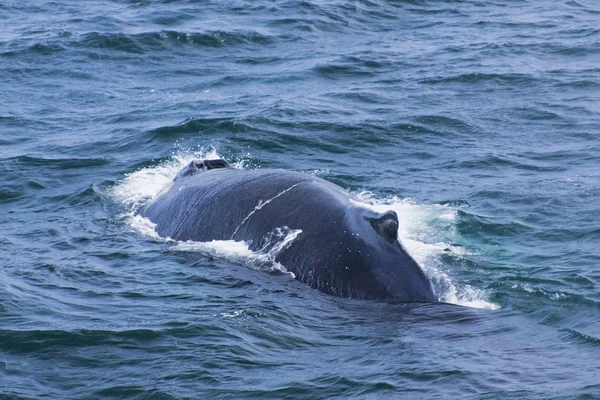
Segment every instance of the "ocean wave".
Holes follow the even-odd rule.
[[[526,160],[522,157],[492,154],[488,154],[475,159],[462,161],[457,164],[453,162],[445,167],[450,169],[457,168],[463,170],[488,171],[511,168],[518,170],[537,172],[559,172],[566,171],[567,167],[559,164],[557,165],[542,165],[538,163],[534,163],[534,160]]]
[[[342,79],[349,76],[364,77],[371,76],[375,76],[376,71],[372,71],[363,67],[354,65],[350,65],[331,63],[323,64],[315,66],[314,71],[319,75],[333,79]]]
[[[0,53],[0,56],[11,57],[27,54],[45,56],[65,51],[65,47],[59,43],[50,43],[41,42],[33,44],[27,47],[21,47],[13,43],[9,43],[7,47],[16,47],[16,49],[11,50]]]
[[[254,31],[226,31],[186,32],[166,30],[139,33],[109,32],[90,32],[76,35],[71,32],[62,32],[38,42],[30,43],[35,40],[24,41],[20,39],[9,41],[1,45],[6,49],[0,56],[11,57],[22,55],[39,55],[44,56],[56,54],[71,49],[82,49],[120,52],[124,53],[139,54],[152,53],[158,51],[167,51],[185,47],[214,48],[222,48],[244,46],[265,46],[273,43],[277,38]]]
[[[460,217],[455,227],[462,235],[481,239],[483,243],[488,242],[484,239],[487,237],[512,237],[532,232],[532,227],[523,222],[519,222],[499,217],[478,215],[474,213],[470,213],[460,209],[457,213]],[[484,198],[496,198],[502,192],[494,191],[482,191],[473,196],[475,200],[477,197]]]
[[[48,158],[28,156],[19,156],[7,160],[10,161],[33,167],[41,167],[62,170],[83,168],[98,167],[107,165],[110,160],[103,158]]]
[[[210,324],[196,324],[186,323],[181,326],[158,328],[143,328],[120,330],[86,329],[68,330],[57,329],[53,330],[5,330],[0,330],[0,349],[9,353],[26,353],[37,352],[58,347],[63,348],[73,348],[114,345],[132,348],[145,348],[147,342],[169,337],[179,338],[200,337],[207,339],[211,337],[221,339],[231,336],[226,329]]]
[[[24,192],[7,189],[0,189],[0,204],[4,204],[14,202],[22,199],[27,195]]]
[[[437,129],[444,128],[444,132],[447,129],[452,129],[466,134],[472,132],[477,131],[479,128],[472,123],[467,122],[465,119],[461,119],[455,115],[452,117],[444,115],[417,115],[410,118],[417,124],[421,124],[427,126],[437,127]]]
[[[92,32],[84,35],[72,44],[94,49],[105,49],[136,53],[143,53],[147,51],[164,50],[177,46],[193,46],[211,48],[220,48],[244,45],[268,45],[274,41],[271,37],[252,31],[210,31],[202,33],[196,33],[173,31],[166,30],[158,32],[149,32],[134,34]]]
[[[563,329],[564,335],[566,340],[573,342],[591,345],[596,349],[600,344],[600,337],[595,336],[590,334],[583,333],[573,329]]]
[[[269,28],[284,30],[288,32],[287,36],[288,40],[304,36],[308,34],[316,34],[324,32],[341,32],[344,30],[345,26],[344,22],[334,21],[325,17],[319,16],[315,16],[315,18],[308,18],[290,17],[276,18],[268,23]],[[289,33],[295,33],[293,36]]]
[[[515,85],[529,85],[537,80],[533,76],[528,74],[510,73],[464,73],[462,74],[446,77],[429,78],[420,80],[420,83],[425,84],[457,83],[475,84],[479,84],[488,82],[492,82]]]
[[[144,54],[144,49],[138,43],[136,39],[136,35],[129,35],[122,33],[106,33],[93,32],[82,35],[80,38],[71,42],[71,46],[76,47],[81,47],[95,49],[110,50],[114,50],[131,53]]]
[[[148,131],[153,138],[163,138],[165,139],[180,138],[181,136],[194,135],[202,133],[223,132],[236,133],[246,133],[256,131],[256,129],[248,125],[241,118],[206,118],[202,119],[194,118],[189,118],[176,125],[159,127]]]

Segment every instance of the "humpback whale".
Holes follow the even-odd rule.
[[[153,222],[159,235],[177,240],[192,241],[233,240],[246,242],[251,250],[260,250],[269,243],[274,233],[284,228],[300,232],[294,240],[278,252],[275,259],[295,275],[297,279],[311,287],[332,295],[364,299],[388,299],[408,302],[421,301],[437,301],[431,283],[415,260],[406,250],[397,235],[399,222],[395,211],[379,213],[362,206],[358,200],[338,186],[318,177],[297,172],[273,169],[247,170],[232,168],[222,159],[209,160],[194,160],[178,173],[171,185],[141,210],[140,214]]]

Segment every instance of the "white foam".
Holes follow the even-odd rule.
[[[237,310],[230,313],[220,313],[221,316],[225,318],[233,318],[237,317],[242,316],[246,313],[245,312],[244,310]]]
[[[153,239],[162,240],[169,240],[168,238],[164,238],[160,237],[156,231],[156,224],[144,217],[130,213],[124,215],[130,227],[143,235]]]
[[[195,159],[202,158],[220,158],[213,148],[207,151],[201,151],[193,153],[181,153],[173,155],[169,161],[163,162],[155,166],[144,168],[128,174],[120,183],[113,188],[113,195],[127,206],[134,212],[140,207],[153,199],[164,190],[170,186],[174,178],[181,169]]]
[[[221,241],[215,240],[207,242],[181,241],[174,246],[175,250],[182,251],[201,252],[215,257],[222,258],[234,263],[243,265],[272,272],[278,272],[288,274],[293,278],[296,278],[294,274],[286,269],[283,265],[275,261],[278,254],[290,244],[303,231],[299,230],[291,230],[284,227],[276,229],[262,249],[255,251],[250,250],[249,243],[241,241],[235,241],[231,240]]]

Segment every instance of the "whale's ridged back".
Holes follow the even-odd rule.
[[[270,243],[273,233],[286,227],[294,231],[301,231],[291,245],[278,252],[276,260],[295,273],[298,279],[321,291],[342,296],[374,299],[393,298],[409,301],[435,301],[430,284],[418,265],[397,240],[398,221],[394,213],[382,215],[356,205],[349,194],[333,184],[314,176],[282,170],[242,170],[225,167],[213,169],[204,169],[179,178],[140,213],[154,222],[159,235],[177,240],[196,241],[228,240],[245,241],[252,250],[259,250]]]
[[[205,171],[178,179],[169,189],[140,212],[155,223],[159,235],[177,240],[207,241],[212,240],[228,240],[232,238],[244,220],[258,207],[298,184],[312,181],[319,182],[327,187],[333,187],[333,185],[317,177],[289,171],[275,170],[260,170],[248,171],[231,168],[221,168]]]

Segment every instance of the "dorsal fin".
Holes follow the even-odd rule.
[[[390,210],[385,213],[379,217],[365,217],[366,220],[369,221],[377,233],[387,240],[392,241],[399,239],[397,234],[399,225],[397,214],[393,211]]]

